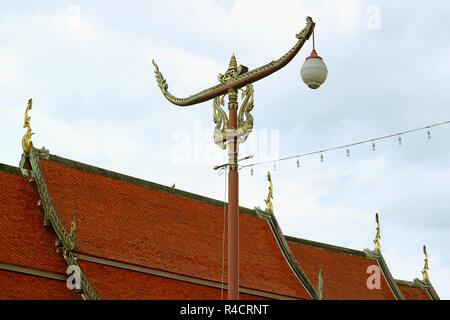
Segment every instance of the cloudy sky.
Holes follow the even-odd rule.
[[[28,98],[33,98],[33,108],[30,112],[34,146],[46,146],[53,154],[166,185],[218,199],[224,200],[225,177],[210,168],[225,161],[225,152],[213,144],[212,101],[185,108],[175,107],[164,98],[156,84],[151,60],[155,59],[175,96],[185,97],[217,83],[217,74],[226,72],[230,57],[234,52],[238,62],[252,69],[278,58],[295,44],[295,36],[305,25],[305,16],[311,16],[316,23],[316,49],[326,62],[329,72],[326,84],[312,91],[300,79],[300,67],[313,46],[309,41],[293,61],[273,75],[255,83],[254,131],[240,150],[242,156],[254,153],[256,162],[334,147],[450,120],[450,19],[450,4],[446,1],[421,2],[401,1],[281,1],[276,4],[272,1],[113,1],[0,1],[0,162],[17,166],[20,159],[23,117]],[[427,244],[431,280],[441,298],[450,299],[450,141],[450,124],[431,129],[431,140],[424,130],[402,136],[402,145],[394,138],[378,141],[375,150],[368,144],[352,147],[348,158],[345,149],[324,153],[324,161],[317,155],[300,158],[301,168],[296,168],[296,159],[277,163],[275,172],[272,164],[254,167],[254,176],[247,167],[240,171],[240,205],[248,207],[263,206],[267,191],[266,171],[273,171],[275,213],[284,234],[356,249],[373,248],[376,211],[380,215],[382,252],[395,278],[409,280],[422,277],[423,260],[422,245]]]

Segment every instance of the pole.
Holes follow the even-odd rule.
[[[229,163],[228,182],[228,192],[229,196],[228,211],[228,300],[239,300],[239,227],[238,180],[238,170],[237,166],[238,158],[238,150],[237,137],[233,136],[228,146]],[[237,110],[238,106],[237,97],[237,91],[231,88],[228,92],[228,100],[229,116],[228,129],[237,129]]]
[[[228,193],[229,197],[228,206],[228,300],[239,300],[239,222],[238,157],[238,140],[243,143],[253,127],[253,117],[249,118],[249,112],[253,107],[253,97],[250,105],[246,99],[244,112],[247,116],[247,120],[240,119],[240,128],[245,130],[239,139],[236,135],[238,127],[238,114],[237,89],[250,85],[254,82],[264,78],[279,70],[289,63],[299,51],[305,42],[310,37],[314,23],[311,18],[307,16],[307,25],[301,32],[296,35],[298,42],[285,54],[279,59],[248,72],[248,68],[237,64],[234,53],[231,58],[228,69],[224,74],[218,74],[220,84],[185,98],[178,98],[169,93],[167,84],[156,63],[152,60],[155,70],[156,80],[164,96],[172,103],[179,106],[187,106],[203,102],[211,99],[220,99],[226,93],[229,99],[228,105],[229,109],[228,123],[226,135],[229,159],[227,164],[229,169],[228,176]],[[214,121],[217,125],[214,136],[216,142],[223,150],[224,130],[222,124],[227,120],[225,112],[217,105],[219,114],[217,114],[214,100]],[[253,96],[253,89],[246,93]],[[215,166],[216,169],[224,166]]]

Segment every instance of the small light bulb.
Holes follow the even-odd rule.
[[[401,145],[402,145],[402,140],[400,135],[398,138],[398,144]]]
[[[348,147],[346,153],[347,151],[347,157],[351,156],[350,155],[350,152]]]
[[[323,162],[324,162],[324,158],[322,153],[320,156],[320,161]]]
[[[375,151],[376,149],[375,144],[373,141],[372,147],[372,151]]]
[[[277,168],[276,170],[276,164],[274,164],[273,167],[274,172],[276,172]]]
[[[300,166],[300,163],[298,158],[296,162],[297,168],[301,167]]]
[[[427,132],[427,138],[430,139],[431,139],[431,134],[429,130]]]
[[[254,172],[253,168],[251,168],[250,173],[252,177],[254,173]]]

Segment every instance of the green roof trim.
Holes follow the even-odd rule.
[[[41,199],[45,214],[44,215],[44,226],[46,221],[50,221],[54,231],[63,245],[62,248],[62,255],[68,266],[75,265],[80,269],[80,292],[82,295],[83,299],[95,300],[99,300],[100,298],[87,279],[72,252],[75,248],[76,214],[72,223],[72,227],[69,235],[58,215],[54,206],[47,188],[41,167],[39,158],[40,150],[33,148],[28,155],[28,159],[33,171],[38,191]]]
[[[417,284],[411,281],[404,280],[394,279],[396,281],[397,285],[405,287],[409,287],[421,289]]]

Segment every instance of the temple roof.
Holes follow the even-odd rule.
[[[367,268],[372,265],[378,265],[376,261],[367,257],[364,252],[350,249],[333,246],[305,240],[288,237],[288,243],[298,261],[301,261],[301,265],[310,279],[317,279],[319,270],[321,271],[324,283],[323,294],[326,299],[343,299],[347,300],[366,299],[377,299],[382,300],[395,299],[394,294],[388,284],[385,277],[381,277],[380,289],[369,290],[366,283],[368,277]]]
[[[83,274],[82,298],[119,299],[219,299],[226,296],[227,271],[227,243],[223,244],[224,202],[88,165],[53,155],[46,154],[34,149],[20,161],[22,169],[0,164],[0,212],[7,224],[0,224],[0,277],[8,277],[5,273],[13,273],[20,277],[36,277],[36,281],[54,283],[54,294],[62,299],[81,298],[65,287],[64,277],[68,263],[77,263]],[[240,299],[423,299],[438,298],[430,284],[393,280],[382,256],[361,251],[329,245],[284,235],[278,225],[274,213],[240,207]],[[372,265],[380,266],[382,271],[381,288],[371,290],[366,286],[367,268]],[[37,299],[46,296],[40,289]],[[44,214],[47,220],[47,227],[43,226]],[[55,238],[62,248],[55,248]],[[70,246],[70,239],[74,240],[75,248]],[[15,298],[17,294],[11,293],[8,298]],[[64,259],[59,252],[66,252]]]
[[[58,163],[58,158],[50,156],[50,160],[41,160],[42,171],[55,208],[63,224],[68,228],[76,211],[78,220],[76,249],[79,253],[140,266],[215,282],[222,282],[222,240],[224,207],[212,204],[199,198],[195,199],[178,195],[177,191],[169,192],[157,185],[141,183],[132,183],[124,176],[117,180],[91,171],[89,166],[74,167]],[[240,213],[240,287],[247,288],[298,298],[310,298],[305,289],[299,285],[278,247],[265,220],[250,214]],[[227,270],[227,253],[225,249],[224,270]],[[224,271],[224,282],[227,283],[227,275]]]
[[[419,287],[413,282],[401,280],[396,280],[396,281],[406,300],[431,300],[436,298],[437,297],[433,298],[433,293],[426,292],[428,291],[423,289]]]
[[[0,299],[82,299],[78,293],[67,289],[66,282],[67,277],[66,273],[67,265],[63,258],[56,252],[55,243],[55,235],[51,230],[43,226],[43,216],[42,207],[38,207],[39,194],[34,183],[30,183],[28,178],[24,177],[20,169],[0,164],[0,216],[2,220],[0,224],[0,281],[2,289],[0,293]]]

